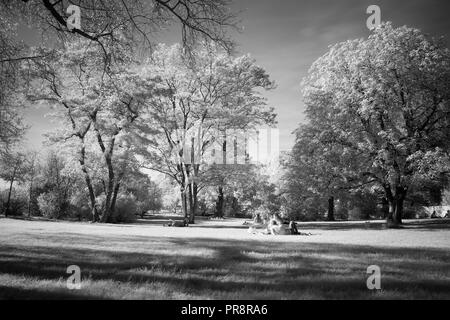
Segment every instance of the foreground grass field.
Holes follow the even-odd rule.
[[[450,299],[450,221],[407,222],[405,229],[387,230],[381,228],[381,223],[300,223],[301,232],[311,232],[312,236],[257,236],[248,234],[242,220],[236,219],[221,221],[200,221],[197,225],[187,228],[168,228],[161,225],[164,220],[141,221],[133,225],[100,225],[79,223],[12,220],[1,218],[0,223],[0,299],[225,299]],[[66,289],[66,270],[69,265],[78,265],[81,269],[82,287],[79,291]],[[366,288],[367,270],[368,265],[378,265],[381,269],[381,291],[371,291]]]

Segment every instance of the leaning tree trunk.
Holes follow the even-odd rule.
[[[327,215],[328,221],[335,221],[334,210],[335,212],[334,197],[332,196],[330,196],[328,200],[328,213]]]
[[[99,220],[99,216],[96,205],[96,200],[95,195],[90,176],[85,163],[85,153],[84,138],[80,140],[82,140],[82,146],[80,152],[80,157],[79,161],[82,171],[84,175],[85,181],[88,188],[88,193],[90,202],[90,206],[92,217],[92,222],[98,222]]]

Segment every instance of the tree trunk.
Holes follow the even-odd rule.
[[[190,156],[191,163],[190,176],[191,180],[189,186],[189,193],[190,209],[189,224],[195,224],[195,217],[198,211],[198,188],[196,178],[198,177],[199,165],[196,158],[195,153],[195,139],[191,137],[191,152]]]
[[[191,220],[195,220],[193,218],[194,213],[193,202],[193,194],[192,185],[193,184],[189,183],[188,188],[188,194],[189,212],[189,223],[191,223]]]
[[[394,217],[393,217],[395,222],[397,225],[401,225],[402,223],[403,214],[404,204],[404,193],[402,192],[397,198],[395,208]]]
[[[102,222],[108,222],[112,213],[111,208],[112,210],[112,200],[115,186],[114,185],[114,172],[111,161],[107,159],[109,158],[110,157],[105,157],[107,158],[106,163],[107,163],[108,171],[108,180],[107,189],[105,203],[105,207],[102,218]]]
[[[402,218],[403,212],[404,202],[406,195],[406,190],[401,187],[395,187],[395,194],[391,194],[388,198],[389,206],[389,211],[387,219],[387,223],[388,227],[399,227],[402,223]]]
[[[197,214],[198,208],[198,188],[196,183],[192,182],[189,186],[189,205],[190,209],[189,218],[189,224],[195,224],[195,215]]]
[[[186,193],[184,187],[182,187],[181,190],[181,202],[182,212],[184,216],[185,219],[189,219],[189,215],[187,205]]]
[[[231,205],[232,209],[232,213],[233,217],[234,217],[238,216],[240,212],[239,212],[238,208],[239,209],[238,199],[233,195],[232,198],[232,203]]]
[[[112,210],[112,200],[115,187],[115,174],[112,159],[114,151],[115,141],[116,136],[120,133],[120,129],[116,132],[115,132],[107,148],[106,147],[100,132],[97,126],[96,118],[96,114],[90,116],[92,121],[93,121],[98,143],[102,151],[107,168],[108,172],[108,183],[106,187],[106,193],[105,206],[104,211],[100,220],[102,222],[108,222],[112,213],[111,208]]]
[[[85,152],[84,139],[80,139],[82,140],[82,146],[80,152],[80,157],[79,162],[81,166],[82,171],[84,175],[86,184],[88,188],[88,193],[90,202],[90,206],[92,217],[92,222],[98,222],[99,220],[99,216],[96,205],[96,200],[95,195],[90,176],[89,175],[85,162]]]
[[[199,205],[198,204],[198,186],[196,182],[195,181],[193,185],[194,207],[194,214],[193,218],[197,214]],[[195,223],[194,218],[192,223]]]
[[[335,212],[334,197],[332,196],[330,196],[328,200],[328,213],[327,215],[328,221],[335,221],[334,210]]]
[[[13,185],[15,178],[15,176],[17,168],[14,168],[13,175],[11,178],[9,190],[8,194],[7,201],[5,209],[5,217],[8,217],[9,212],[10,208],[10,203],[12,191]]]
[[[398,200],[398,202],[396,206],[396,210],[394,215],[394,219],[397,225],[401,225],[402,223],[403,209],[404,205],[403,204],[403,200]]]
[[[116,203],[118,194],[120,189],[120,183],[116,183],[113,193],[110,208],[110,219],[113,214],[114,214],[115,210]]]
[[[31,216],[31,211],[32,195],[32,187],[33,185],[31,180],[30,182],[30,186],[28,192],[29,190],[28,199],[28,218],[32,217]]]
[[[384,219],[387,219],[389,211],[389,204],[388,200],[384,197],[382,199],[382,214]]]
[[[218,189],[218,196],[216,204],[216,216],[221,217],[223,217],[224,213],[223,211],[224,203],[224,197],[223,188],[221,185]]]

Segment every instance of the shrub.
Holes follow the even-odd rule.
[[[92,220],[92,212],[89,206],[87,205],[79,206],[75,206],[71,204],[70,205],[68,209],[68,215],[71,219],[75,219],[79,221],[88,220]]]
[[[85,220],[91,220],[92,218],[92,213],[89,205],[89,201],[85,194],[82,192],[78,192],[73,194],[70,200],[69,212],[69,216],[80,221]]]
[[[54,191],[50,191],[40,195],[37,200],[38,200],[38,205],[42,215],[48,218],[55,219],[63,218],[68,214],[69,204],[68,202],[63,200],[59,193]]]
[[[42,215],[48,218],[53,218],[57,219],[59,216],[59,203],[57,194],[53,192],[42,193],[38,198],[38,202],[39,210],[41,211]]]

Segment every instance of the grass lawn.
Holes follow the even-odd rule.
[[[380,222],[364,223],[309,223],[299,224],[301,232],[311,232],[312,236],[278,236],[250,235],[240,219],[228,219],[224,221],[202,221],[188,228],[168,228],[162,226],[164,216],[149,220],[141,220],[131,225],[106,225],[83,223],[35,221],[0,218],[0,298],[7,299],[202,299],[450,299],[450,220],[408,221],[404,229],[382,230]],[[69,265],[78,265],[81,269],[82,287],[79,291],[66,289],[66,270]],[[378,265],[381,269],[381,290],[370,291],[366,286],[368,265]]]

